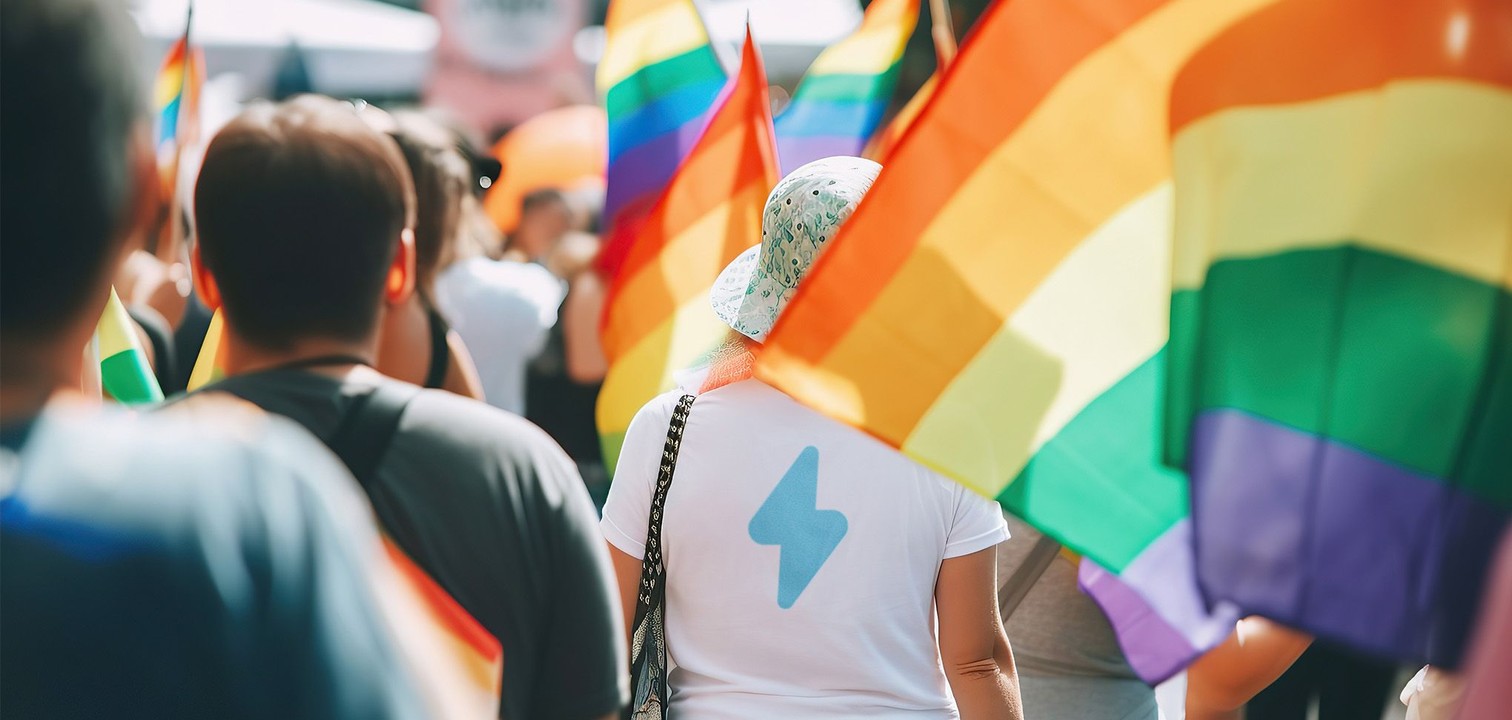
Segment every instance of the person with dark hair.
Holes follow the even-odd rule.
[[[136,31],[122,3],[105,0],[6,0],[0,7],[0,53],[7,76],[0,93],[3,216],[0,222],[0,507],[0,704],[9,718],[160,717],[414,718],[426,714],[422,684],[405,658],[424,634],[396,631],[403,599],[361,494],[330,454],[288,422],[205,404],[193,413],[139,416],[93,407],[79,391],[85,352],[132,234],[140,232],[154,214],[156,177],[134,60],[138,55]]]
[[[302,424],[341,456],[367,492],[379,520],[396,544],[502,644],[504,659],[502,717],[514,718],[587,718],[612,716],[626,699],[624,641],[606,549],[596,535],[596,512],[570,460],[543,432],[522,419],[447,392],[427,390],[380,375],[373,367],[385,316],[408,299],[415,286],[414,197],[410,175],[399,147],[350,104],[307,95],[281,104],[252,106],[222,129],[206,150],[194,197],[199,239],[196,287],[225,317],[222,351],[227,378],[200,391],[229,393]]]
[[[445,128],[416,110],[391,113],[392,122],[383,124],[389,135],[398,143],[413,179],[416,197],[415,258],[416,270],[415,293],[385,316],[377,368],[385,375],[426,387],[447,390],[466,397],[483,400],[483,391],[468,350],[458,334],[451,329],[436,306],[436,278],[441,268],[452,263],[457,251],[457,239],[462,230],[463,204],[468,195],[472,169]]]

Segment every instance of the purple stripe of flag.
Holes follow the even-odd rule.
[[[1226,604],[1209,609],[1201,597],[1196,582],[1189,520],[1183,519],[1169,528],[1143,550],[1117,576],[1084,557],[1079,568],[1079,584],[1099,605],[1113,627],[1131,668],[1148,684],[1155,685],[1179,672],[1198,656],[1220,643],[1232,630],[1239,617],[1238,609]]]
[[[1314,633],[1326,628],[1331,637],[1364,650],[1420,664],[1426,662],[1453,667],[1459,662],[1494,545],[1507,523],[1509,513],[1445,482],[1331,441],[1234,410],[1204,412],[1194,423],[1191,468],[1199,576],[1209,597],[1230,600],[1247,610]]]
[[[852,136],[789,136],[778,134],[777,139],[778,156],[781,163],[781,172],[785,176],[806,163],[826,157],[839,156],[859,156],[864,148],[866,139]]]

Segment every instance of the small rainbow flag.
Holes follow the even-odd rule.
[[[797,88],[791,102],[774,121],[782,176],[813,160],[831,156],[860,154],[881,121],[896,85],[899,61],[918,18],[918,0],[876,0],[866,10],[862,24],[853,34],[825,50],[814,62]]]
[[[604,212],[605,242],[598,261],[600,271],[611,280],[620,275],[620,267],[638,237],[640,225],[661,196],[675,172],[703,132],[709,111],[727,78],[712,45],[702,20],[692,0],[614,0],[609,6],[606,22],[607,40],[596,78],[608,118],[608,151],[607,184]]]
[[[154,92],[154,104],[156,111],[156,148],[161,178],[165,191],[170,193],[176,188],[178,151],[181,146],[193,140],[198,123],[199,94],[204,83],[205,67],[203,51],[190,43],[193,13],[192,1],[188,9],[184,31],[171,47],[160,68]]]
[[[126,405],[160,402],[164,396],[141,347],[133,322],[112,287],[106,306],[98,323],[96,332],[99,348],[102,387],[114,400]]]
[[[776,182],[776,156],[765,72],[759,52],[748,30],[739,72],[723,92],[706,130],[646,221],[612,293],[615,301],[607,306],[602,335],[604,348],[611,364],[600,394],[597,415],[608,467],[613,469],[628,423],[643,404],[673,386],[673,375],[713,348],[729,330],[714,314],[707,296],[722,269],[739,254],[760,241],[762,211],[766,197]]]
[[[1298,628],[1408,663],[1457,666],[1471,627],[1492,553],[1512,514],[1512,89],[1512,5],[1501,0],[1394,4],[1388,13],[1372,0],[1286,0],[1235,26],[1196,54],[1174,86],[1171,103],[1176,217],[1165,447],[1173,464],[1191,472],[1199,577],[1211,596]]]
[[[1236,618],[1228,608],[1212,614],[1199,594],[1193,569],[1187,481],[1161,461],[1159,401],[1167,341],[1171,203],[1167,103],[1171,81],[1190,55],[1223,29],[1273,0],[1015,0],[990,7],[895,150],[871,191],[805,281],[757,359],[757,375],[803,402],[858,427],[990,498],[1096,563],[1083,572],[1084,587],[1108,613],[1133,668],[1147,681],[1160,681],[1227,636]]]

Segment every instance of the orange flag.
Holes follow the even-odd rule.
[[[761,214],[767,195],[776,182],[776,155],[766,77],[761,56],[748,31],[739,73],[724,89],[709,124],[641,228],[612,286],[602,330],[603,347],[611,364],[601,392],[598,407],[598,424],[606,454],[606,465],[613,469],[628,422],[644,403],[673,386],[673,373],[686,367],[717,344],[727,330],[709,306],[708,293],[722,269],[739,254],[760,241]]]

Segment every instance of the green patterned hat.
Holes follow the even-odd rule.
[[[881,169],[877,163],[861,158],[840,156],[820,159],[799,167],[778,183],[767,199],[763,213],[762,242],[741,254],[722,271],[709,295],[715,314],[736,330],[760,342],[764,340],[797,287],[827,243],[860,202]]]

